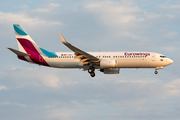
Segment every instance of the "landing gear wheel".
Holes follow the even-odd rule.
[[[94,77],[95,75],[94,70],[95,72],[95,68],[93,66],[89,66],[91,67],[88,69],[89,74],[90,72],[91,77]]]
[[[153,72],[156,74],[158,74],[158,71]]]
[[[93,72],[90,73],[91,77],[95,77],[95,73]]]
[[[92,73],[93,71],[90,67],[88,70],[89,73]]]
[[[95,68],[94,67],[90,67],[88,70],[89,73],[91,73],[95,71]]]

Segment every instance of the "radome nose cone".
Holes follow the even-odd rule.
[[[173,62],[173,60],[169,59],[168,62],[170,64],[174,63]]]
[[[174,61],[170,59],[170,64],[174,63],[172,62]]]

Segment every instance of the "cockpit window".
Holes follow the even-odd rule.
[[[160,57],[162,58],[166,58],[166,56],[161,55]]]

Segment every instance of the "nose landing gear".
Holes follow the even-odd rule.
[[[161,67],[156,67],[155,72],[153,73],[158,74],[158,71],[156,70],[163,69],[163,66],[159,66]]]
[[[158,74],[158,71],[156,69],[154,73],[157,74]]]
[[[88,70],[89,74],[90,72],[91,77],[95,77],[95,72],[94,74],[95,68],[94,67],[90,67]]]

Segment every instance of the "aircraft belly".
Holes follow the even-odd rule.
[[[51,67],[64,68],[82,68],[83,67],[81,63],[77,62],[52,62],[48,63]]]
[[[82,68],[83,67],[82,63],[81,63],[77,60],[71,59],[73,60],[68,59],[70,60],[66,59],[50,58],[51,59],[46,59],[47,63],[51,66],[49,67],[63,68]]]

